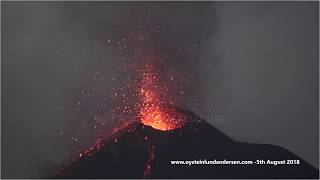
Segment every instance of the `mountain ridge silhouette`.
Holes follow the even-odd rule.
[[[319,171],[297,156],[289,151],[279,146],[263,144],[255,144],[237,141],[230,138],[214,127],[191,112],[183,110],[176,110],[186,115],[187,119],[185,123],[182,127],[168,131],[163,131],[157,130],[143,124],[139,121],[135,121],[117,132],[110,138],[103,141],[103,147],[91,154],[82,156],[79,160],[73,163],[60,174],[57,178],[93,178],[97,179],[116,178],[161,178],[182,178],[186,179],[193,178],[229,178],[261,178],[265,179],[278,178],[310,178],[315,179],[319,178]],[[214,159],[219,160],[232,160],[247,161],[266,160],[277,161],[286,160],[299,160],[299,164],[277,165],[268,164],[260,165],[256,164],[250,165],[172,165],[170,161],[201,160],[205,160],[209,161]]]

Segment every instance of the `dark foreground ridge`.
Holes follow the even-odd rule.
[[[185,112],[189,120],[183,127],[169,131],[160,131],[144,125],[139,122],[134,122],[127,127],[117,132],[114,137],[103,141],[103,146],[93,153],[84,155],[59,174],[58,178],[102,178],[100,179],[113,178],[211,178],[311,178],[318,179],[320,172],[297,156],[285,149],[274,145],[254,144],[234,141],[219,131],[209,124],[190,112]],[[280,165],[225,165],[172,165],[170,161],[179,160],[205,160],[250,160],[254,161],[262,159],[266,161],[269,160],[300,160],[300,164]]]

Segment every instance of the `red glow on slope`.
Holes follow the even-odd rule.
[[[144,176],[144,178],[149,178],[151,173],[151,167],[152,163],[155,158],[155,146],[153,145],[148,145],[150,146],[148,151],[149,155],[149,156],[145,165]]]

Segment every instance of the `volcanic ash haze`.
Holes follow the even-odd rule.
[[[2,1],[3,42],[2,73],[2,91],[3,95],[1,140],[2,144],[1,174],[2,178],[44,178],[66,159],[72,159],[67,164],[73,163],[73,154],[82,159],[92,158],[93,165],[105,151],[108,157],[106,162],[99,161],[101,165],[95,176],[92,169],[80,169],[91,177],[100,176],[106,170],[111,177],[113,168],[108,168],[107,162],[120,169],[112,174],[119,177],[126,173],[126,163],[117,163],[120,157],[142,153],[141,165],[131,163],[131,168],[139,167],[138,177],[157,177],[154,173],[160,172],[157,163],[161,158],[158,144],[148,142],[145,150],[142,146],[137,153],[117,150],[118,144],[127,144],[124,138],[108,139],[102,130],[110,131],[114,128],[131,137],[145,131],[139,130],[131,134],[119,124],[135,121],[137,127],[142,127],[151,132],[150,137],[161,134],[162,139],[155,142],[167,142],[169,137],[176,142],[180,136],[172,131],[180,131],[188,126],[183,124],[167,123],[168,114],[173,111],[172,107],[179,107],[193,112],[235,139],[251,142],[260,142],[280,145],[299,155],[318,168],[318,121],[318,35],[319,11],[318,2],[134,2],[65,2],[61,1],[45,2]],[[216,148],[220,147],[215,138],[210,136],[202,136],[197,144],[193,140],[200,134],[194,129],[189,136],[181,136],[183,143],[174,143],[165,146],[172,159],[184,158],[188,160],[194,156],[179,157],[189,151],[199,152],[199,158],[212,159]],[[174,167],[187,175],[199,167]],[[142,72],[148,63],[142,63],[142,58],[153,66],[153,70],[144,76]],[[212,147],[211,157],[202,156],[200,152],[205,153],[207,147]],[[143,79],[150,79],[154,73],[157,79],[145,84],[143,89]],[[214,121],[215,115],[224,118],[222,123]],[[98,134],[101,134],[93,147],[86,148],[94,143]],[[141,144],[149,139],[141,135]],[[163,129],[172,129],[168,131],[158,131],[154,128]],[[297,172],[293,166],[292,175]],[[215,174],[220,171],[212,169]],[[158,99],[165,103],[157,103]],[[167,174],[162,171],[162,177]]]
[[[261,159],[281,160],[288,159],[301,159],[285,149],[276,146],[268,145],[252,144],[234,141],[194,114],[188,111],[174,108],[182,104],[183,100],[189,97],[184,93],[188,88],[188,79],[195,80],[197,68],[191,65],[182,65],[193,70],[190,71],[165,71],[174,62],[181,62],[172,49],[178,49],[178,53],[185,54],[179,58],[186,57],[191,52],[183,48],[173,48],[171,41],[162,33],[164,39],[159,38],[159,28],[152,21],[152,16],[147,16],[146,20],[140,25],[133,25],[126,37],[116,41],[116,47],[120,49],[120,53],[123,57],[124,69],[128,74],[128,78],[125,82],[125,86],[121,90],[113,92],[115,103],[113,118],[123,117],[123,113],[132,112],[131,120],[126,122],[124,127],[119,128],[110,136],[98,138],[97,142],[90,148],[79,154],[79,158],[68,164],[63,169],[58,171],[58,176],[65,178],[314,178],[318,176],[318,171],[303,160],[296,166],[280,166],[242,165],[183,165],[171,164],[171,161],[180,160],[225,160],[249,160],[254,161]],[[196,94],[197,90],[191,92],[196,103],[188,103],[189,109],[198,109],[200,95]]]

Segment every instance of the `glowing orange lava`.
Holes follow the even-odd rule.
[[[166,131],[178,128],[179,126],[180,125],[176,124],[171,120],[169,119],[171,118],[167,113],[156,106],[157,107],[152,107],[146,108],[140,112],[141,118],[142,123],[144,124],[152,127],[159,130]]]
[[[159,85],[158,74],[151,71],[150,66],[146,66],[146,69],[143,75],[139,94],[141,98],[142,102],[142,106],[140,109],[140,114],[141,122],[145,125],[147,125],[159,130],[166,131],[170,130],[175,129],[181,126],[182,124],[180,120],[174,117],[172,113],[174,112],[172,108],[163,108],[165,103],[164,98],[167,94],[168,90],[166,87]],[[170,101],[168,104],[172,105],[172,101]]]

